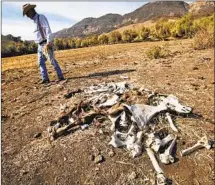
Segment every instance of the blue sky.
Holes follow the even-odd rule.
[[[93,17],[97,18],[104,15],[108,13],[115,13],[123,15],[132,11],[133,11],[141,6],[147,2],[37,2],[35,1],[30,4],[37,4],[36,11],[39,13],[43,14],[48,18],[51,28],[52,32],[55,32],[65,28],[69,28],[76,23],[87,17]],[[27,40],[34,40],[33,30],[34,26],[33,25],[33,21],[26,17],[22,17],[22,5],[27,3],[25,2],[2,2],[2,35],[11,34],[17,36],[21,36],[22,39]]]

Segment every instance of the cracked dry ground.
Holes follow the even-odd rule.
[[[52,120],[56,119],[59,115],[59,105],[65,103],[72,104],[73,99],[65,99],[63,95],[72,90],[103,82],[122,81],[121,76],[129,76],[128,82],[140,87],[144,86],[157,92],[175,95],[185,104],[194,108],[194,113],[204,116],[200,119],[188,118],[176,118],[177,125],[180,130],[180,137],[177,143],[177,160],[174,164],[166,165],[160,164],[166,175],[175,184],[186,185],[201,184],[214,185],[214,169],[213,150],[201,149],[185,157],[180,157],[179,151],[195,144],[197,140],[205,134],[213,139],[214,132],[214,57],[213,49],[202,50],[198,51],[192,48],[192,40],[179,40],[181,41],[150,42],[101,46],[56,52],[56,57],[61,65],[67,79],[67,83],[47,86],[38,84],[39,80],[39,71],[36,65],[37,58],[36,54],[18,57],[6,58],[2,60],[2,185],[9,185],[25,184],[34,185],[44,184],[51,185],[58,184],[62,185],[95,184],[153,184],[154,176],[154,170],[146,152],[134,159],[130,158],[128,152],[124,149],[113,149],[115,154],[112,158],[108,155],[112,148],[108,144],[111,134],[99,132],[97,127],[93,126],[83,131],[77,130],[52,142],[48,140],[46,130]],[[164,46],[171,51],[172,55],[164,59],[155,59],[151,60],[146,57],[145,51],[156,45]],[[100,150],[106,160],[100,164],[96,164],[89,158],[95,150]],[[48,63],[51,81],[56,79],[55,72]],[[136,177],[130,177],[135,171]]]

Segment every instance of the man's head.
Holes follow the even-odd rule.
[[[23,17],[25,15],[31,19],[33,19],[33,18],[36,13],[35,9],[33,9],[37,6],[36,5],[26,4],[24,5],[23,6]]]

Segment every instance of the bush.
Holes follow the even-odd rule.
[[[76,48],[76,44],[74,39],[71,39],[67,42],[69,42],[69,47],[73,49],[74,48]]]
[[[60,39],[56,38],[54,40],[54,45],[56,49],[56,50],[60,50],[63,49],[64,45],[63,47],[63,43],[62,39],[58,38]]]
[[[81,46],[81,39],[77,38],[75,41],[76,48],[82,47]]]
[[[122,40],[122,38],[121,34],[117,31],[114,31],[110,33],[109,36],[109,40],[108,38],[109,42],[109,43],[113,44],[118,43]]]
[[[204,17],[201,18],[195,21],[194,26],[195,24],[196,35],[195,33],[193,45],[194,49],[200,49],[198,50],[214,47],[214,13],[212,16]]]
[[[181,38],[191,38],[193,37],[195,33],[195,29],[194,24],[193,25],[194,20],[193,16],[190,14],[184,16],[175,23],[171,30],[171,36]]]
[[[143,27],[139,30],[138,35],[138,39],[142,40],[146,40],[149,36],[150,34],[150,29],[145,27]]]
[[[108,36],[104,34],[103,34],[99,36],[98,39],[99,44],[108,44]]]
[[[155,25],[153,32],[153,37],[154,37],[161,40],[165,40],[169,37],[171,36],[171,32],[170,29],[172,25],[168,21],[164,20],[159,20],[161,21],[158,21]]]
[[[81,41],[81,47],[88,47],[89,45],[89,43],[87,39],[85,39]]]
[[[136,38],[138,34],[133,30],[125,30],[124,32],[123,30],[122,39],[124,42],[131,42]]]
[[[99,43],[98,38],[98,36],[96,35],[92,36],[91,36],[87,38],[89,46],[93,46],[98,44]]]
[[[198,31],[195,36],[194,39],[193,45],[194,49],[200,50],[205,49],[211,48],[214,47],[214,31],[213,29],[209,30],[211,29],[202,29]]]
[[[194,28],[197,33],[199,30],[206,29],[210,29],[214,28],[214,13],[212,16],[204,17],[203,17],[199,19],[194,21]]]
[[[155,46],[150,49],[146,51],[146,54],[149,59],[153,59],[164,58],[170,55],[170,51],[160,47],[161,46]]]

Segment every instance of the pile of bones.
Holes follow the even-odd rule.
[[[157,159],[166,164],[174,163],[178,129],[175,125],[171,116],[176,116],[180,114],[184,115],[192,113],[192,108],[181,104],[178,99],[178,98],[173,95],[167,95],[155,93],[145,88],[136,88],[125,82],[119,82],[117,83],[104,83],[88,87],[81,92],[84,93],[85,100],[66,110],[66,107],[62,107],[63,112],[60,117],[56,121],[52,122],[52,126],[48,127],[48,132],[52,141],[64,133],[73,126],[78,125],[81,129],[85,128],[95,121],[101,121],[100,117],[105,117],[110,120],[110,130],[112,134],[109,144],[115,147],[125,147],[130,153],[133,158],[141,155],[144,147],[151,161],[156,172],[156,184],[161,185],[168,184],[168,181],[158,163]],[[181,156],[186,155],[200,148],[204,147],[208,149],[212,147],[206,136],[205,136],[193,146],[180,152]],[[162,119],[168,124],[168,129],[163,128]]]

